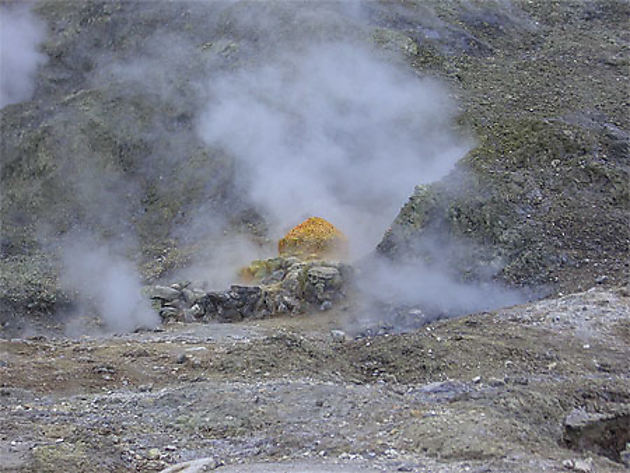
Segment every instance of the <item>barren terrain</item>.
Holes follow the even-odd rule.
[[[352,328],[342,312],[317,313],[238,324],[174,324],[158,331],[108,337],[36,337],[0,341],[1,408],[0,413],[0,463],[2,471],[28,472],[158,471],[176,463],[210,457],[202,471],[287,471],[542,472],[567,471],[568,461],[585,460],[577,471],[624,472],[620,454],[630,440],[630,368],[630,294],[627,289],[594,290],[493,312],[436,322],[412,333],[341,339],[332,337],[329,330]],[[572,438],[567,421],[582,414],[587,426]]]

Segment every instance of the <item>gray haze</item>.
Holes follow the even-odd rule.
[[[8,104],[16,103],[28,100],[32,97],[35,86],[34,82],[37,68],[46,62],[47,57],[39,51],[38,46],[46,37],[46,25],[30,11],[28,5],[19,4],[12,6],[0,6],[0,109]]]
[[[160,324],[160,319],[156,312],[152,309],[148,300],[141,292],[142,288],[136,268],[129,260],[123,248],[118,248],[87,233],[69,235],[62,241],[62,263],[61,284],[64,289],[76,295],[77,307],[72,315],[82,317],[99,315],[107,331],[120,332],[131,331],[140,328],[153,328]]]

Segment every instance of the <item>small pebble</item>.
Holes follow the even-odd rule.
[[[324,301],[320,306],[320,311],[326,311],[331,309],[332,307],[332,303],[329,301]]]
[[[341,330],[331,330],[330,332],[331,338],[332,336],[333,341],[340,342],[344,341],[348,338],[345,332]]]
[[[147,453],[146,458],[150,460],[155,460],[159,459],[161,454],[159,449],[155,448],[151,448]]]
[[[490,378],[488,382],[489,385],[493,387],[500,387],[505,385],[505,381],[503,379],[497,378]]]

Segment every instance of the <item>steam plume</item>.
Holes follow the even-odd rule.
[[[34,81],[37,67],[46,62],[46,56],[38,51],[38,45],[46,38],[46,25],[29,10],[27,5],[17,5],[15,6],[0,6],[0,109],[8,104],[16,103],[30,99],[34,91]]]
[[[418,183],[427,183],[443,177],[469,148],[470,142],[450,131],[455,107],[444,88],[434,81],[420,78],[362,46],[347,44],[318,44],[304,51],[282,53],[273,60],[256,68],[243,69],[214,80],[210,90],[211,100],[199,123],[200,134],[209,145],[222,148],[235,156],[240,163],[243,188],[247,189],[252,200],[263,206],[279,234],[308,216],[316,215],[329,219],[348,235],[356,254],[363,254],[375,246],[400,206]]]
[[[62,257],[63,267],[61,284],[65,289],[77,294],[78,307],[75,315],[99,315],[108,331],[121,332],[129,331],[139,328],[153,328],[160,323],[159,317],[142,294],[140,281],[136,269],[120,250],[95,239],[91,235],[81,234],[66,237],[62,247]]]

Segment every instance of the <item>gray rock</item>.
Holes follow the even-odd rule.
[[[184,300],[189,303],[193,303],[197,301],[194,300],[194,294],[192,290],[187,288],[186,288],[181,291]]]
[[[488,384],[493,387],[500,387],[505,385],[505,380],[500,378],[491,378],[488,380]]]
[[[580,473],[591,473],[593,470],[593,461],[591,457],[586,459],[577,459],[573,460],[573,471]]]
[[[223,463],[211,457],[207,458],[204,458],[177,464],[169,467],[161,471],[160,473],[200,473],[216,469],[223,464]]]
[[[609,281],[609,277],[605,275],[601,275],[597,277],[595,281],[598,284],[604,284]]]
[[[319,310],[322,311],[326,311],[331,309],[332,307],[332,302],[327,300],[320,305]]]
[[[195,303],[192,307],[184,310],[184,321],[188,322],[192,322],[200,319],[205,314],[202,308],[199,304]]]
[[[630,406],[625,405],[611,412],[601,413],[591,413],[581,409],[574,409],[565,420],[565,428],[563,436],[565,443],[571,448],[580,451],[588,451],[607,456],[611,450],[620,451],[624,446],[621,439],[620,432],[626,432],[630,423]]]
[[[349,266],[333,262],[303,262],[293,257],[268,259],[270,267],[277,268],[261,284],[252,286],[232,285],[228,290],[207,292],[191,287],[190,283],[173,285],[171,287],[155,286],[152,291],[152,298],[160,301],[160,315],[165,319],[173,318],[187,322],[215,320],[222,322],[234,322],[246,319],[256,319],[268,317],[275,314],[300,312],[308,304],[317,305],[320,310],[330,310],[334,303],[345,297],[344,289],[352,273]]]
[[[156,460],[160,458],[161,454],[160,450],[156,448],[151,448],[147,453],[146,458],[150,460]]]
[[[181,292],[178,290],[171,287],[161,286],[153,286],[151,293],[151,299],[160,299],[164,301],[173,301],[181,297]]]
[[[165,319],[178,318],[181,313],[181,311],[174,307],[162,307],[159,312],[160,318]]]
[[[347,335],[344,331],[340,330],[332,330],[331,329],[330,334],[334,342],[342,342],[347,340],[348,339]]]
[[[304,286],[303,292],[305,300],[312,303],[316,303],[320,304],[324,302],[339,298],[343,283],[343,279],[339,271],[336,267],[328,266],[313,266],[308,269],[306,273],[306,280]]]

